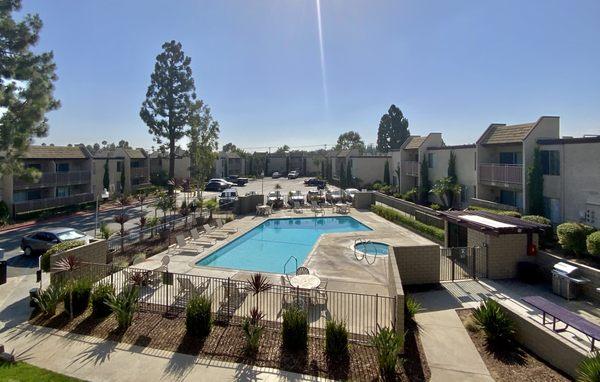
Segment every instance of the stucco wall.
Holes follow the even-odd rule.
[[[388,289],[390,297],[396,297],[396,319],[395,323],[396,325],[395,329],[397,333],[404,333],[404,311],[405,297],[402,285],[403,282],[395,259],[394,252],[390,247],[387,261],[388,269]]]
[[[351,168],[353,177],[359,179],[359,186],[367,184],[371,184],[377,181],[382,182],[384,178],[385,162],[389,161],[391,166],[391,156],[383,156],[381,157],[351,157],[350,159],[352,162]],[[390,181],[391,179],[391,174],[390,175]]]
[[[435,284],[440,282],[440,247],[436,245],[425,245],[419,246],[394,247],[394,254],[403,285]]]
[[[429,169],[429,180],[431,184],[440,179],[447,177],[448,168],[448,164],[450,156],[450,152],[454,152],[456,159],[456,170],[458,183],[462,185],[467,201],[472,197],[475,197],[475,193],[477,182],[477,173],[475,168],[476,164],[476,147],[469,147],[463,148],[427,150],[427,153],[433,154],[434,158],[434,166]],[[460,200],[460,195],[457,199]]]

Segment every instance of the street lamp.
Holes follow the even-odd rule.
[[[95,219],[94,238],[96,238],[97,232],[98,219],[99,211],[99,198],[102,197],[102,200],[105,201],[109,198],[109,193],[105,187],[102,192],[96,196],[96,206]]]

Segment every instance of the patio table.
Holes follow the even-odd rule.
[[[257,208],[257,215],[262,215],[266,216],[270,214],[271,212],[271,207],[268,205],[258,205]]]
[[[303,289],[316,289],[321,283],[320,278],[314,275],[307,274],[309,275],[296,275],[290,278],[290,283],[293,287],[297,287]]]

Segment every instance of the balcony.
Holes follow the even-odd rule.
[[[43,172],[38,182],[31,182],[20,179],[16,177],[13,178],[13,189],[17,190],[22,189],[36,188],[60,186],[86,184],[91,183],[91,171],[72,171],[70,172]]]
[[[479,164],[479,180],[482,182],[522,185],[523,181],[523,166],[520,164]]]
[[[146,167],[138,167],[136,168],[131,168],[130,171],[130,175],[132,179],[137,178],[148,178],[149,175]]]
[[[90,193],[85,193],[64,197],[60,197],[40,199],[31,200],[18,202],[14,202],[13,205],[15,214],[23,213],[33,211],[53,208],[74,205],[94,201],[94,196]]]
[[[419,163],[416,161],[403,161],[402,166],[403,171],[404,175],[413,176],[418,176],[419,172]]]

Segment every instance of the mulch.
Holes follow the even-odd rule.
[[[285,370],[293,372],[340,380],[350,380],[373,381],[379,380],[376,352],[374,348],[365,344],[350,343],[349,357],[343,360],[329,361],[324,352],[324,339],[310,337],[307,352],[292,353],[283,349],[280,330],[266,328],[262,335],[258,353],[250,356],[244,351],[245,341],[242,329],[239,325],[227,325],[215,324],[210,334],[204,340],[186,335],[185,318],[181,316],[169,316],[157,313],[141,312],[135,315],[132,326],[123,332],[118,330],[114,314],[102,319],[93,317],[89,309],[81,315],[70,321],[67,313],[60,309],[54,317],[31,316],[30,324],[49,327],[79,334],[97,337],[102,339],[214,359]],[[404,362],[399,362],[395,381],[425,381],[429,379],[429,372],[417,332],[408,327],[405,347]]]
[[[510,353],[500,353],[490,350],[486,344],[485,336],[482,331],[474,332],[467,330],[475,346],[479,352],[491,375],[496,381],[519,382],[535,382],[570,381],[571,379],[551,367],[526,349],[521,347],[517,347]],[[472,314],[472,309],[463,309],[456,312],[464,323]]]

